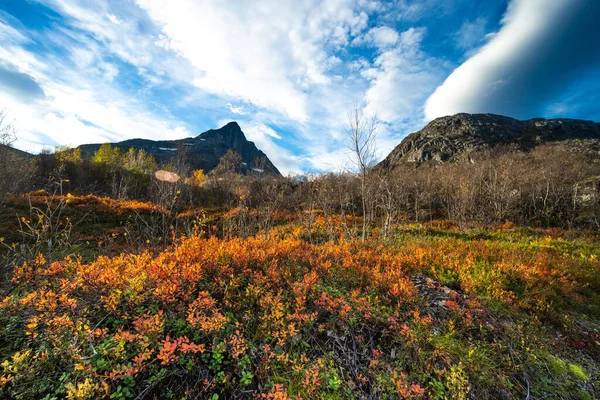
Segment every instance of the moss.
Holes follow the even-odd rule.
[[[586,381],[590,380],[590,376],[585,371],[582,367],[576,364],[568,363],[568,368],[570,372],[573,376],[574,377],[579,380]]]
[[[549,353],[545,353],[544,357],[547,362],[548,366],[552,373],[557,375],[566,374],[568,371],[567,364],[560,358]]]
[[[586,381],[590,380],[589,374],[580,366],[576,364],[572,363],[567,363],[562,359],[556,356],[549,353],[545,353],[544,358],[546,361],[551,372],[557,375],[564,375],[568,373],[573,377],[581,381]]]

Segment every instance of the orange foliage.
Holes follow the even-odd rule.
[[[376,370],[392,375],[391,387],[400,398],[424,398],[426,382],[418,382],[396,370],[392,349],[402,348],[439,378],[451,367],[451,356],[439,345],[430,346],[441,323],[433,319],[431,305],[423,304],[422,292],[436,287],[430,278],[425,285],[415,286],[414,274],[426,274],[441,282],[454,284],[471,297],[450,291],[440,304],[437,318],[447,318],[446,329],[484,327],[482,306],[477,296],[499,302],[516,310],[536,310],[558,296],[581,303],[583,291],[600,264],[594,257],[583,262],[552,252],[513,248],[484,241],[435,240],[425,243],[416,239],[398,246],[384,246],[376,241],[330,241],[316,245],[301,239],[292,226],[287,233],[275,229],[269,234],[246,238],[188,237],[160,253],[124,254],[113,258],[103,257],[86,264],[74,258],[48,264],[42,256],[15,269],[14,282],[21,290],[5,298],[0,305],[8,313],[27,316],[25,326],[28,350],[34,354],[30,368],[36,368],[41,353],[49,350],[64,361],[65,369],[80,381],[101,379],[113,388],[129,375],[141,382],[156,372],[156,365],[175,371],[196,367],[204,375],[198,382],[216,382],[220,385],[242,385],[243,379],[266,381],[280,376],[277,368],[285,368],[307,396],[344,385],[360,389],[375,384]],[[323,342],[341,352],[353,351],[355,365],[339,378],[337,371],[347,366],[327,364],[328,348],[314,345]],[[279,382],[271,381],[269,392],[260,394],[261,398],[284,399],[296,397],[298,393]],[[84,360],[103,358],[102,368]],[[515,281],[525,290],[523,295],[512,290]],[[10,385],[12,375],[5,371],[2,380]],[[433,349],[426,356],[419,345]],[[317,219],[317,224],[327,224],[326,218]],[[210,386],[204,383],[198,392]]]

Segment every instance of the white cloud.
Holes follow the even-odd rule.
[[[487,22],[485,19],[480,17],[473,21],[467,21],[463,23],[459,29],[454,35],[454,39],[456,46],[460,49],[469,49],[477,45],[486,35],[486,31],[485,33]]]
[[[315,154],[310,156],[310,165],[317,171],[335,171],[337,172],[350,169],[351,167],[351,152],[347,147],[341,146],[331,150]]]
[[[33,54],[21,47],[20,43],[31,40],[25,33],[3,29],[11,34],[0,48],[0,63],[7,62],[15,66],[21,73],[29,75],[43,89],[43,97],[32,101],[16,93],[0,93],[0,106],[6,108],[18,131],[17,147],[30,151],[38,151],[45,147],[59,145],[77,145],[87,143],[123,140],[128,138],[141,137],[153,139],[172,139],[191,136],[184,124],[167,115],[163,118],[157,117],[138,100],[124,93],[113,85],[112,81],[119,71],[114,65],[103,60],[97,47],[93,47],[93,42],[86,42],[84,47],[76,43],[70,43],[68,56],[56,57],[51,55],[44,58]]]
[[[355,39],[352,43],[354,45],[371,45],[381,49],[393,46],[400,40],[400,36],[396,30],[387,26],[381,26],[372,28],[362,36]]]
[[[120,25],[122,22],[118,17],[113,14],[108,14],[107,16],[110,22],[111,22],[117,25]]]
[[[598,64],[600,45],[597,37],[590,33],[597,32],[597,22],[600,15],[600,6],[598,2],[585,0],[512,0],[502,20],[502,27],[477,53],[457,68],[435,91],[426,102],[425,112],[427,120],[461,112],[490,112],[523,118],[539,116],[553,97],[559,94],[588,67]]]
[[[373,62],[373,67],[363,71],[362,75],[371,81],[370,86],[365,95],[367,113],[377,115],[382,122],[393,123],[408,118],[419,118],[420,114],[418,111],[422,103],[438,81],[439,77],[435,60],[428,57],[421,51],[420,44],[426,32],[424,28],[410,28],[400,34],[397,46],[382,51]]]
[[[385,26],[373,28],[368,32],[372,35],[374,44],[379,47],[386,47],[395,45],[398,41],[400,37],[399,36],[395,29],[390,28]]]
[[[0,42],[4,43],[19,44],[30,42],[30,39],[28,38],[16,29],[6,23],[0,18]]]
[[[154,53],[156,38],[148,32],[148,25],[143,33],[140,29],[140,20],[140,13],[136,13],[134,7],[129,6],[127,2],[112,3],[101,1],[89,2],[85,0],[36,0],[55,10],[67,18],[67,22],[73,27],[82,31],[79,33],[62,29],[62,34],[72,35],[73,40],[90,42],[81,32],[85,32],[92,36],[94,40],[105,46],[107,51],[117,56],[123,60],[137,67],[153,66],[161,63],[162,59]],[[118,8],[121,18],[117,18],[111,6]]]
[[[348,69],[351,71],[356,71],[363,70],[369,67],[370,67],[370,61],[363,57],[361,57],[348,63]]]
[[[133,101],[116,93],[101,96],[92,92],[48,84],[42,84],[49,98],[39,103],[27,104],[6,95],[0,96],[0,103],[7,108],[9,114],[18,130],[18,139],[16,147],[29,151],[38,151],[45,146],[66,145],[75,146],[86,143],[94,143],[111,142],[140,137],[157,140],[164,139],[177,139],[191,136],[190,130],[174,121],[167,121],[156,118]]]
[[[208,92],[251,102],[256,106],[280,112],[287,117],[300,122],[306,121],[310,112],[309,96],[316,86],[330,83],[331,79],[326,73],[334,61],[326,49],[346,44],[351,36],[357,34],[366,27],[367,15],[355,9],[355,4],[350,0],[297,2],[289,1],[266,3],[242,2],[233,7],[226,3],[215,1],[191,2],[167,2],[156,0],[137,0],[137,4],[147,11],[152,19],[161,27],[164,44],[168,40],[169,48],[186,58],[200,72],[193,82],[198,87]]]
[[[227,106],[231,112],[231,113],[241,115],[247,114],[246,113],[244,110],[243,106],[236,106],[230,103],[227,103]]]
[[[76,115],[79,119],[100,127],[114,138],[126,139],[140,137],[157,140],[163,139],[168,140],[190,136],[190,132],[176,121],[167,121],[156,118],[134,99],[106,87],[101,92],[77,89],[66,87],[47,86],[46,92],[52,100],[51,107]],[[90,138],[83,139],[77,136],[73,138],[79,145]]]

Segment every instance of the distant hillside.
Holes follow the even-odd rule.
[[[155,141],[144,139],[132,139],[112,144],[125,152],[130,148],[141,149],[154,156],[159,164],[168,163],[176,153],[186,148],[188,160],[192,169],[201,169],[208,172],[216,167],[221,157],[230,149],[240,154],[242,158],[242,165],[240,169],[243,173],[280,175],[279,171],[262,151],[258,149],[254,143],[247,140],[239,125],[235,122],[231,122],[219,129],[211,129],[195,137],[176,140]],[[102,144],[86,144],[79,146],[83,157],[88,157],[94,154]]]
[[[600,156],[600,124],[590,121],[567,119],[534,119],[523,121],[503,116],[491,114],[470,114],[463,113],[435,119],[421,130],[407,136],[376,168],[381,169],[391,169],[402,164],[417,164],[430,161],[444,162],[467,158],[470,154],[503,145],[513,145],[522,150],[529,150],[540,144],[551,143],[577,151]]]
[[[0,152],[4,153],[5,152],[19,158],[27,159],[30,158],[35,157],[34,155],[24,151],[17,149],[13,147],[2,144],[0,144]]]

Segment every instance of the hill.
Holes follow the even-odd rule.
[[[4,144],[0,144],[0,153],[10,155],[11,157],[15,157],[18,159],[28,159],[32,157],[34,157],[35,156],[29,153],[10,146]]]
[[[376,168],[391,169],[402,164],[418,164],[429,161],[445,162],[468,158],[471,154],[500,146],[514,146],[521,150],[530,150],[539,145],[549,143],[566,147],[575,151],[600,155],[600,124],[590,121],[567,119],[552,119],[548,120],[539,118],[522,121],[503,116],[491,114],[470,114],[463,113],[434,119],[421,130],[408,135],[385,159],[378,164]]]
[[[201,169],[208,172],[216,167],[221,157],[230,149],[240,154],[242,159],[241,173],[252,173],[280,175],[278,170],[264,153],[252,142],[247,140],[239,125],[235,122],[231,122],[220,128],[209,130],[195,137],[176,140],[155,141],[146,139],[131,139],[112,144],[125,152],[132,147],[137,150],[141,149],[154,156],[159,165],[167,163],[180,151],[187,151],[186,157],[192,169]],[[84,144],[79,147],[83,156],[88,157],[92,155],[100,148],[101,144]]]

